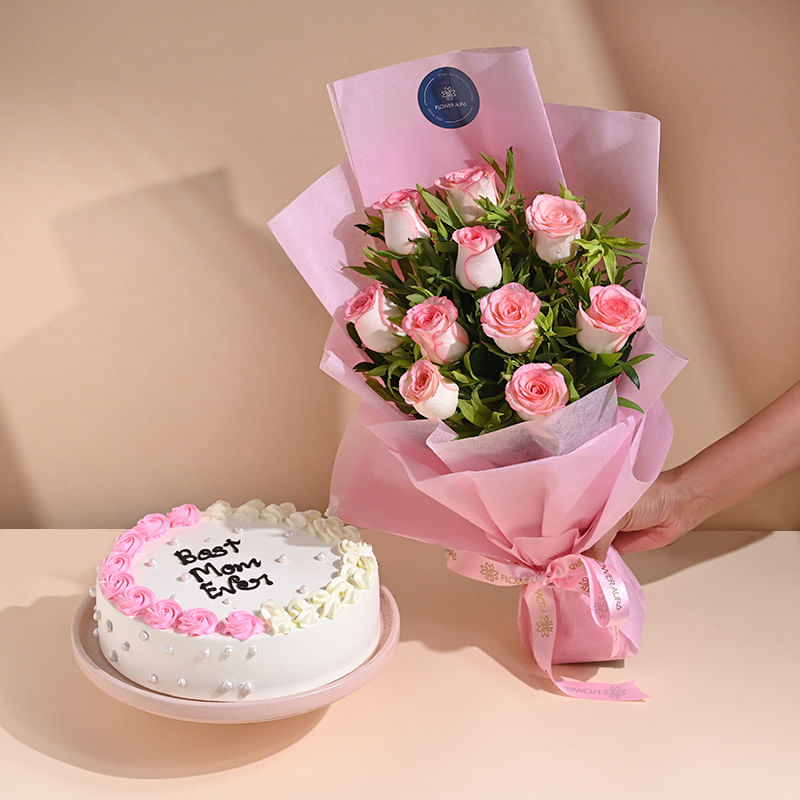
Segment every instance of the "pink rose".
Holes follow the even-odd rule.
[[[185,610],[178,616],[174,628],[179,633],[191,636],[197,636],[211,633],[215,631],[218,623],[218,618],[210,611],[197,608]]]
[[[537,417],[550,414],[564,407],[569,399],[569,392],[563,376],[550,365],[542,363],[530,363],[517,368],[506,386],[505,395],[509,404],[523,420],[529,420]]]
[[[249,612],[240,610],[232,612],[223,620],[219,624],[219,633],[230,636],[239,640],[244,640],[256,635],[264,632],[264,620],[256,616]]]
[[[487,167],[475,166],[452,172],[436,180],[435,185],[446,192],[448,199],[463,221],[469,223],[484,215],[484,211],[476,202],[477,197],[483,197],[496,204],[498,200],[497,191],[495,185],[495,173]]]
[[[462,287],[469,290],[474,290],[482,287],[491,288],[499,284],[502,279],[502,268],[494,247],[501,238],[498,231],[481,226],[471,226],[454,231],[452,238],[458,245],[458,252],[456,266],[456,278]]]
[[[445,419],[451,416],[456,411],[458,403],[458,386],[442,376],[437,367],[429,359],[422,359],[415,362],[410,369],[401,376],[399,383],[400,392],[404,400],[413,406],[418,413],[429,419]]]
[[[134,528],[120,535],[115,542],[112,551],[121,553],[132,557],[142,546],[144,539]]]
[[[122,572],[128,572],[131,564],[130,557],[122,553],[112,551],[109,555],[103,562],[100,567],[99,576],[101,581],[105,580],[114,574]]]
[[[174,508],[166,515],[172,527],[189,527],[197,524],[200,520],[200,510],[191,504],[185,504]]]
[[[537,254],[545,261],[550,264],[569,259],[574,253],[575,247],[573,243],[579,236],[582,229],[586,223],[586,214],[578,203],[549,194],[539,194],[526,210],[526,220],[528,227],[534,232],[534,243]]]
[[[179,616],[182,612],[182,608],[176,601],[168,599],[156,600],[144,613],[143,618],[146,623],[154,628],[163,630],[173,628]]]
[[[532,347],[538,334],[538,327],[535,319],[541,308],[541,302],[536,294],[518,283],[508,283],[480,299],[481,325],[485,333],[494,340],[498,347],[508,354],[524,353]]]
[[[376,281],[369,284],[347,302],[344,317],[347,322],[352,322],[363,344],[371,350],[382,353],[389,352],[398,346],[400,339],[404,335],[401,328],[389,320],[389,315],[395,315],[398,311],[397,306],[385,298],[382,284]]]
[[[404,189],[382,196],[373,206],[382,213],[384,221],[384,236],[386,245],[389,251],[407,256],[416,250],[416,244],[413,240],[424,237],[430,237],[430,232],[419,214],[418,208],[421,198],[418,192],[412,189]]]
[[[468,334],[457,321],[458,312],[452,301],[443,297],[431,297],[407,310],[401,326],[410,338],[421,347],[426,357],[439,364],[452,362],[462,358],[469,345]]]
[[[590,289],[590,308],[586,310],[579,306],[576,322],[578,343],[590,353],[611,353],[620,351],[631,334],[645,323],[647,312],[642,302],[622,286],[613,284],[606,286],[595,286]]]
[[[132,574],[125,572],[110,573],[106,578],[101,580],[101,590],[104,596],[110,600],[136,584]]]
[[[134,526],[134,530],[141,534],[145,540],[150,540],[155,539],[161,536],[169,530],[170,525],[169,521],[165,515],[158,513],[153,513],[145,516]]]
[[[125,615],[133,617],[143,612],[155,602],[157,598],[152,591],[145,587],[134,585],[115,595],[113,602],[117,609]]]

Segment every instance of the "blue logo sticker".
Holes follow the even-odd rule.
[[[454,67],[441,67],[430,72],[421,82],[418,92],[418,101],[421,112],[431,123],[444,128],[455,128],[462,127],[472,122],[478,113],[480,104],[479,95],[474,83],[466,73]]]

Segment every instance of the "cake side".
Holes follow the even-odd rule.
[[[256,499],[236,508],[220,500],[201,514],[194,506],[182,506],[165,515],[147,515],[119,538],[98,572],[95,615],[100,646],[105,658],[121,673],[142,686],[174,696],[210,700],[263,699],[291,694],[324,685],[356,668],[372,654],[380,637],[380,597],[377,565],[369,545],[361,541],[358,529],[315,511],[298,512],[292,504],[268,505]]]

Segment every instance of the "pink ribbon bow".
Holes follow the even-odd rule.
[[[592,618],[598,627],[611,628],[615,635],[630,613],[630,599],[623,579],[604,563],[583,555],[565,555],[554,559],[542,570],[523,563],[490,559],[476,553],[450,551],[448,567],[461,575],[499,586],[523,586],[520,602],[519,623],[523,639],[538,665],[562,693],[573,697],[606,701],[626,701],[647,699],[648,695],[641,691],[633,681],[617,684],[558,679],[552,673],[553,656],[558,627],[555,591],[585,592],[588,596]]]

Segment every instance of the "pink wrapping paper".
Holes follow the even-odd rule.
[[[384,193],[420,183],[430,186],[437,176],[476,162],[479,150],[501,159],[508,146],[515,147],[518,185],[528,198],[538,191],[556,191],[560,180],[586,199],[590,216],[602,209],[609,217],[631,207],[619,233],[649,244],[656,215],[659,123],[647,115],[542,104],[526,49],[503,48],[453,53],[402,64],[336,82],[328,87],[351,163],[329,171],[270,222],[270,228],[333,319],[320,367],[363,400],[342,439],[332,478],[330,509],[354,524],[384,530],[446,547],[451,552],[450,567],[466,575],[500,585],[521,585],[520,630],[538,664],[567,695],[605,700],[641,699],[646,696],[633,684],[611,685],[558,680],[551,664],[616,659],[638,651],[645,611],[641,587],[613,548],[604,566],[580,555],[616,523],[657,477],[669,449],[673,429],[659,397],[686,361],[661,342],[660,322],[652,318],[634,342],[634,351],[655,354],[637,366],[642,388],[638,391],[625,377],[567,407],[565,417],[552,423],[529,422],[473,439],[453,441],[452,432],[441,422],[408,418],[369,389],[352,367],[363,356],[344,330],[343,306],[360,284],[360,277],[341,267],[360,263],[364,237],[353,225],[363,220],[363,208]],[[456,66],[471,77],[480,95],[480,113],[464,128],[444,129],[431,124],[417,109],[416,92],[422,78],[439,66]],[[642,295],[646,269],[641,265],[630,269],[631,288]],[[637,402],[645,414],[616,406],[617,394]]]

